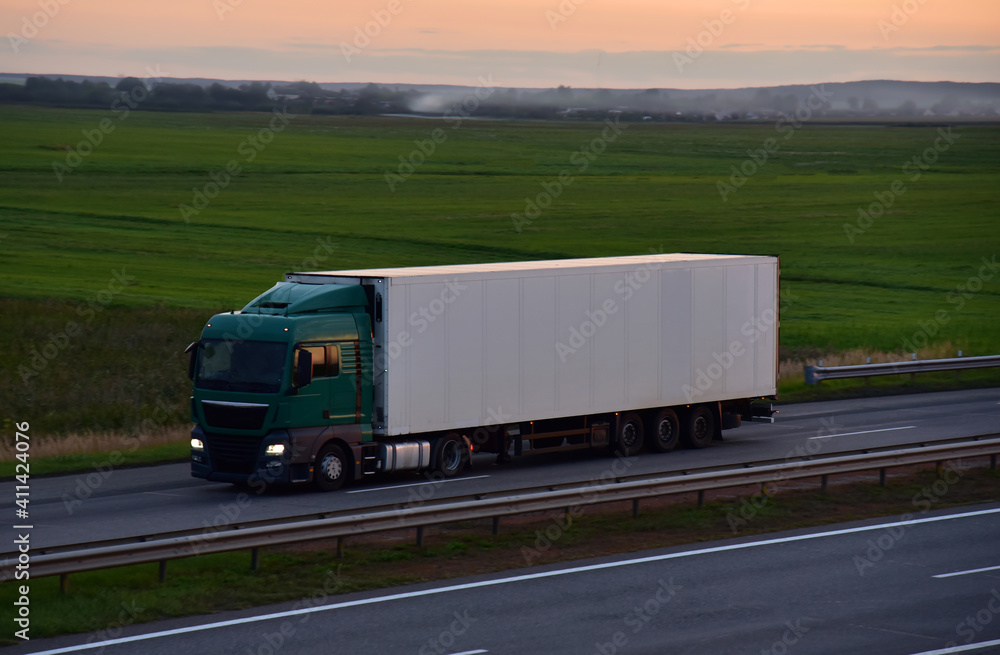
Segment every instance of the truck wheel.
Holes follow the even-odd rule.
[[[462,440],[455,435],[448,435],[437,440],[434,453],[434,469],[446,478],[455,477],[461,470],[465,462],[465,447]]]
[[[339,489],[349,477],[349,467],[351,463],[346,457],[342,449],[335,444],[326,444],[317,455],[314,470],[314,484],[320,491],[333,491]]]
[[[703,405],[698,406],[691,410],[687,417],[684,435],[685,444],[693,448],[704,448],[710,445],[715,432],[714,419],[713,414],[709,408]]]
[[[622,456],[633,456],[639,453],[643,444],[643,434],[644,434],[642,422],[638,414],[630,412],[619,416],[615,444],[615,451]]]
[[[651,427],[651,432],[647,437],[647,445],[653,450],[659,452],[667,452],[675,449],[678,444],[680,431],[680,425],[677,415],[672,409],[664,408],[656,415]]]

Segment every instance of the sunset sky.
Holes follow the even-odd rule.
[[[181,77],[476,85],[480,76],[501,87],[668,87],[683,88],[732,87],[871,79],[1000,81],[1000,2],[993,0],[712,0],[356,0],[347,3],[317,0],[186,0],[127,2],[117,0],[0,0],[0,24],[6,37],[0,54],[0,73],[119,75]]]

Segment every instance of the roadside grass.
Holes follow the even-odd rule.
[[[260,569],[251,572],[249,553],[210,555],[169,562],[165,582],[159,582],[155,563],[71,575],[68,593],[60,593],[58,578],[31,579],[32,639],[71,633],[93,632],[93,641],[119,636],[127,625],[169,618],[226,611],[297,600],[296,608],[332,603],[338,594],[482,574],[538,565],[808,527],[908,513],[918,517],[927,510],[1000,500],[1000,470],[963,467],[957,479],[943,485],[932,469],[891,474],[886,488],[870,481],[876,474],[832,481],[826,492],[816,491],[814,481],[804,481],[780,490],[764,502],[756,488],[711,492],[705,505],[697,508],[690,497],[644,502],[638,519],[630,517],[628,503],[588,508],[568,524],[562,514],[503,519],[500,535],[490,537],[488,520],[428,529],[423,548],[412,543],[413,531],[347,540],[344,558],[337,559],[334,543],[320,542],[262,552]],[[12,604],[19,593],[15,582],[0,583],[0,603]],[[859,555],[864,556],[866,538],[859,535]]]
[[[189,430],[182,427],[161,430],[156,434],[134,436],[83,434],[75,434],[64,437],[52,437],[32,444],[29,459],[31,476],[59,475],[78,472],[107,471],[109,467],[115,469],[190,461]],[[13,478],[16,472],[16,455],[9,443],[5,442],[0,446],[0,480]]]

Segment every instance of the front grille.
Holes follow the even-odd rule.
[[[250,474],[255,471],[258,455],[263,437],[232,436],[228,435],[207,435],[207,444],[213,467],[216,471],[233,473]]]
[[[202,401],[202,407],[206,422],[210,427],[228,429],[259,430],[264,424],[269,406],[265,404],[247,403],[229,403],[218,401]]]

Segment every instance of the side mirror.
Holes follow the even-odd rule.
[[[312,380],[312,354],[308,350],[302,349],[296,350],[297,362],[293,384],[294,387],[299,388],[307,386]]]
[[[198,342],[192,342],[185,350],[184,352],[189,355],[188,370],[188,377],[193,380],[195,373],[195,369],[197,357]]]

